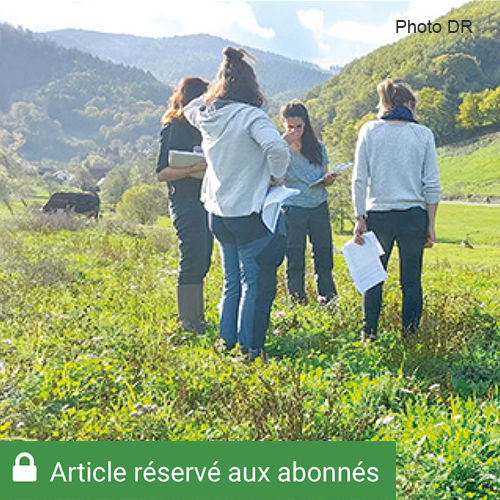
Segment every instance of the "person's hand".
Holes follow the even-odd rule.
[[[353,231],[354,237],[354,242],[357,244],[362,245],[365,243],[362,234],[366,232],[367,232],[367,227],[366,220],[362,219],[357,221]]]
[[[323,181],[326,186],[332,185],[337,176],[337,174],[333,174],[328,172],[323,177]]]
[[[276,178],[273,176],[271,176],[269,187],[281,186],[285,185],[284,184],[285,177],[284,176],[277,178]]]
[[[428,231],[427,239],[425,245],[424,243],[424,248],[432,248],[433,246],[436,242],[436,236],[435,229],[433,228],[429,228]]]
[[[301,143],[300,136],[297,130],[295,129],[290,131],[283,134],[283,139],[287,142],[291,149],[300,152],[301,150]]]
[[[192,174],[196,173],[203,172],[207,169],[207,164],[205,161],[201,161],[195,164],[190,167],[190,173]]]

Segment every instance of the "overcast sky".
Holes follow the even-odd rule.
[[[313,62],[325,67],[344,64],[373,50],[378,47],[395,41],[404,35],[396,33],[396,19],[404,19],[417,23],[432,20],[468,2],[464,0],[364,1],[249,1],[178,0],[174,1],[143,0],[131,2],[124,0],[5,0],[0,11],[0,20],[38,32],[58,29],[73,28],[113,33],[123,33],[149,37],[170,37],[176,35],[205,33],[221,37],[234,42],[277,53],[291,58]]]

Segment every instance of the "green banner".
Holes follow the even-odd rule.
[[[395,466],[396,446],[395,442],[0,442],[0,500],[267,500],[395,500]]]

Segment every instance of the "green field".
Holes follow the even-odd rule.
[[[282,270],[268,341],[272,362],[249,364],[237,355],[225,355],[217,341],[217,309],[222,279],[217,253],[207,281],[206,309],[211,328],[204,338],[179,331],[175,309],[176,241],[169,219],[154,227],[136,226],[105,216],[99,223],[24,215],[1,215],[0,233],[0,439],[86,440],[397,440],[397,500],[434,500],[491,499],[499,497],[500,381],[500,238],[490,222],[498,217],[498,208],[442,205],[439,212],[440,243],[425,253],[425,311],[420,335],[405,344],[399,338],[400,295],[396,275],[397,259],[391,263],[379,341],[367,350],[357,341],[361,317],[359,295],[348,276],[343,258],[336,254],[336,282],[342,298],[334,310],[314,305],[292,306],[285,292]],[[473,249],[458,243],[475,229]],[[155,411],[143,413],[140,405],[155,405]],[[308,275],[308,292],[313,299],[313,278]],[[347,237],[334,237],[339,249]]]
[[[439,156],[438,160],[444,196],[459,196],[465,198],[469,196],[478,196],[485,197],[489,196],[500,197],[500,133],[487,135],[481,139],[464,144],[445,147],[438,150]]]
[[[472,244],[491,245],[500,245],[500,227],[498,223],[500,219],[500,206],[494,206],[470,204],[450,203],[441,203],[438,208],[437,221],[437,234],[439,242],[460,243],[466,239]]]

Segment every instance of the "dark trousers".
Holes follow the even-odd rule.
[[[332,274],[334,264],[331,226],[328,206],[325,202],[314,208],[305,208],[289,206],[285,210],[287,241],[286,255],[287,259],[287,285],[290,295],[300,300],[306,300],[305,283],[305,255],[308,236],[311,242],[318,295],[324,297],[328,300],[334,298],[337,293]]]
[[[385,252],[381,259],[383,265],[386,269],[394,244],[398,244],[400,267],[400,283],[402,291],[402,323],[404,331],[411,334],[416,332],[421,318],[423,302],[421,279],[424,244],[426,240],[428,223],[427,212],[418,207],[400,211],[368,212],[367,223],[367,228],[375,233]],[[364,293],[362,298],[364,323],[363,328],[368,337],[376,337],[382,301],[383,284],[381,283]]]
[[[179,253],[178,284],[182,285],[201,284],[210,267],[213,244],[213,238],[208,226],[208,215],[199,199],[193,198],[185,198],[181,196],[171,196],[169,205],[170,213],[176,232],[179,243]]]

